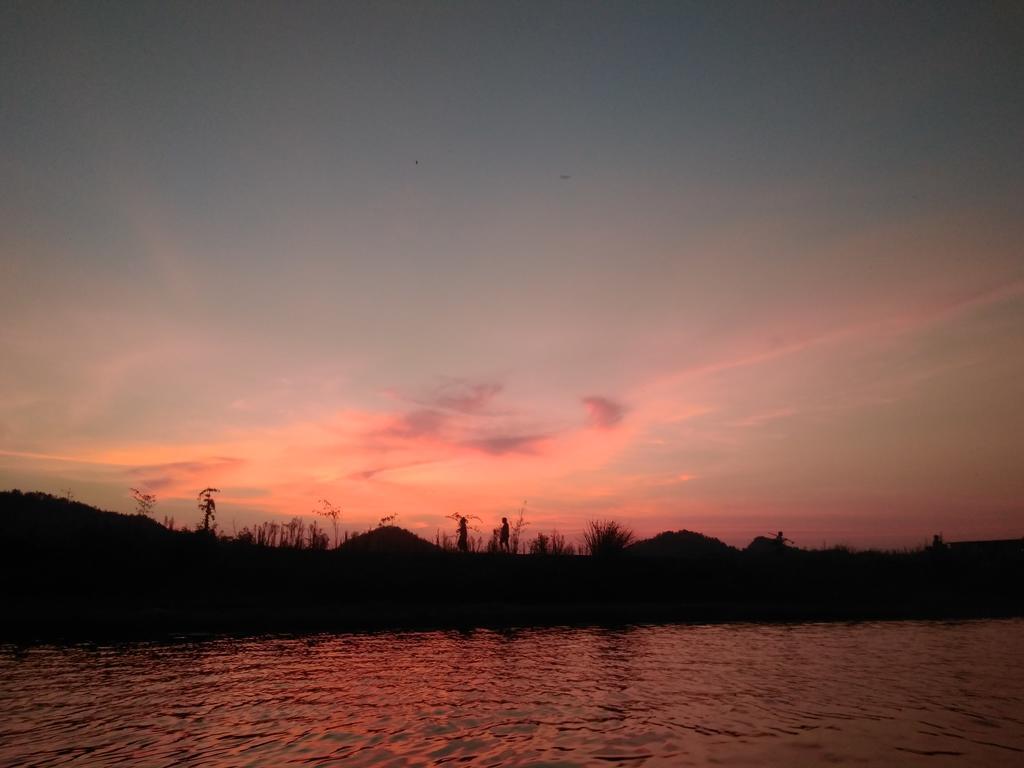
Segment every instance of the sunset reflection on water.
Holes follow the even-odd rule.
[[[1024,620],[958,623],[895,623],[681,626],[648,626],[620,629],[578,628],[234,639],[92,647],[5,647],[0,660],[0,763],[14,765],[280,765],[284,764],[411,765],[469,762],[487,765],[701,765],[713,762],[735,765],[878,762],[914,764],[924,759],[1018,766],[1024,757]]]

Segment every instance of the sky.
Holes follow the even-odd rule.
[[[312,512],[321,498],[342,508],[342,528],[364,529],[386,516],[430,539],[452,513],[471,515],[482,534],[526,504],[529,532],[554,528],[576,537],[589,519],[617,519],[642,535],[687,527],[739,545],[780,528],[800,546],[915,547],[941,531],[948,540],[1024,536],[1024,10],[1015,3],[568,3],[7,3],[0,14],[0,487],[63,493],[108,509],[131,511],[130,486],[157,494],[156,514],[194,525],[198,491],[216,486],[221,530]]]

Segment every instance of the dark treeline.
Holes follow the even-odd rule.
[[[247,538],[219,538],[210,532],[173,531],[142,515],[120,515],[49,495],[1,492],[0,525],[4,541],[0,571],[6,591],[6,636],[23,638],[121,636],[223,631],[310,631],[395,626],[450,626],[677,620],[834,619],[1023,615],[1024,558],[1019,546],[990,550],[937,546],[908,552],[853,552],[845,549],[801,550],[767,539],[743,552],[697,532],[668,532],[625,548],[611,546],[591,557],[537,553],[529,556],[452,552],[390,524],[349,539],[338,548],[263,546]]]

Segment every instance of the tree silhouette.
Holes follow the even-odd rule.
[[[338,526],[341,515],[341,509],[332,504],[328,499],[320,499],[318,503],[320,508],[314,510],[314,514],[330,519],[333,525],[334,539],[334,547],[337,548],[340,543],[338,535]]]
[[[215,518],[216,505],[212,494],[219,493],[220,489],[211,487],[207,487],[198,494],[197,498],[198,504],[198,508],[203,514],[202,531],[209,531],[211,521]]]
[[[130,488],[131,495],[136,505],[136,514],[148,517],[152,514],[157,498],[155,494],[147,493],[135,488]]]

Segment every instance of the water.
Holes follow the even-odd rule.
[[[957,623],[922,622],[778,625],[652,626],[628,628],[406,633],[218,640],[105,647],[5,647],[0,654],[0,763],[7,765],[216,765],[220,766],[477,764],[482,765],[774,765],[826,763],[1024,765],[1024,620]]]

